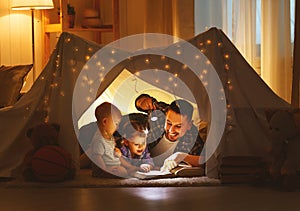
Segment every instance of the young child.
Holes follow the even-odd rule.
[[[149,172],[154,166],[153,162],[147,147],[146,140],[148,129],[148,125],[141,121],[129,119],[127,119],[124,124],[120,125],[120,129],[118,131],[123,139],[123,144],[120,149],[121,154],[119,154],[121,162],[130,172],[140,170],[138,171]],[[126,165],[126,162],[130,164],[131,165]]]
[[[119,157],[116,156],[115,151],[115,147],[116,143],[113,137],[113,134],[117,129],[121,119],[121,113],[119,109],[115,106],[108,102],[104,102],[97,107],[95,111],[95,115],[97,120],[98,129],[95,134],[92,140],[91,147],[91,158],[93,162],[92,167],[92,175],[96,177],[112,177],[116,176],[121,177],[125,177],[128,175],[126,170],[121,164]]]

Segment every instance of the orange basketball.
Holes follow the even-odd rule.
[[[52,145],[48,145],[41,148],[37,151],[35,153],[33,156],[31,164],[32,170],[34,174],[39,181],[48,182],[55,182],[62,181],[66,179],[70,171],[72,163],[71,156],[67,151],[62,148],[58,146]]]

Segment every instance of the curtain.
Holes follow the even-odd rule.
[[[195,29],[196,33],[200,33],[212,27],[216,27],[222,29],[235,45],[250,65],[255,68],[257,65],[255,64],[256,44],[256,0],[209,0],[211,1],[203,0],[195,0]],[[258,73],[260,71],[257,69]]]
[[[194,0],[184,0],[186,1],[178,0],[146,0],[146,15],[144,27],[144,33],[160,33],[172,35],[178,37],[182,39],[191,39],[194,35],[194,12],[190,12],[194,10]]]
[[[267,84],[272,88],[274,92],[287,101],[290,102],[292,75],[291,57],[290,18],[290,0],[209,0],[195,0],[195,25],[196,33],[202,32],[213,26],[222,29],[235,45],[248,62],[262,77]],[[258,8],[261,8],[261,14],[256,14]],[[261,38],[259,32],[261,30]]]
[[[250,65],[255,68],[256,67],[255,63],[256,51],[256,0],[233,0],[232,3],[232,40],[236,46],[245,58]]]
[[[295,19],[295,33],[294,47],[293,62],[293,74],[292,91],[292,95],[291,100],[293,107],[298,108],[299,108],[299,93],[300,85],[299,87],[300,73],[300,59],[299,61],[300,53],[300,45],[299,41],[300,31],[300,4],[299,0],[297,2],[296,0]]]
[[[261,75],[265,82],[272,88],[274,92],[287,101],[290,102],[291,92],[292,77],[292,73],[291,58],[292,58],[290,28],[290,2],[285,0],[261,0],[262,17],[261,38]]]

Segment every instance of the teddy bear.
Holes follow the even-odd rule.
[[[70,163],[70,164],[67,170],[66,177],[62,179],[70,179],[74,177],[75,169],[71,163],[71,155],[59,146],[58,138],[60,129],[59,125],[54,123],[50,124],[51,123],[41,123],[29,129],[28,128],[26,135],[30,140],[32,145],[32,149],[26,154],[23,163],[22,174],[24,179],[28,181],[53,181],[61,179],[55,178],[49,178],[45,179],[41,177],[39,178],[37,175],[33,164],[35,158],[35,164],[39,160],[51,159],[51,149],[57,152],[57,154],[61,154],[66,155],[64,159]],[[52,157],[56,155],[53,152]],[[39,156],[39,158],[36,157]],[[43,164],[38,164],[41,165]]]
[[[283,190],[290,191],[294,190],[296,187],[297,169],[300,165],[300,128],[295,120],[295,111],[281,110],[277,110],[271,117],[269,121],[271,146],[269,150],[270,156],[270,161],[269,172],[273,181],[275,185],[279,185]]]

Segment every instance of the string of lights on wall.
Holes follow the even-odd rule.
[[[63,61],[61,57],[65,56],[61,50],[56,49],[55,66],[56,71],[52,73],[52,78],[47,92],[44,96],[42,105],[38,109],[43,111],[45,116],[45,122],[49,121],[50,105],[50,97],[54,90],[59,88],[59,97],[66,97],[66,92],[59,87],[60,86],[58,78],[61,77],[60,71],[71,71],[75,78],[78,77],[81,70],[88,72],[91,67],[85,63],[93,57],[95,59],[93,55],[98,49],[91,47],[87,44],[85,48],[74,46],[74,44],[71,36],[67,36],[64,41],[64,44],[72,48],[72,52],[67,53],[71,55],[68,61]],[[160,62],[152,61],[152,57],[145,55],[143,60],[145,67],[150,66],[152,67],[153,71],[163,70],[170,71],[172,70],[172,75],[168,79],[169,86],[163,87],[168,91],[178,87],[177,79],[181,77],[181,74],[186,74],[183,72],[175,72],[172,65],[173,61],[169,58],[165,56],[160,56]],[[105,72],[108,71],[106,66],[104,65],[107,61],[99,60],[93,68],[97,68],[98,72],[97,78],[91,77],[87,74],[82,77],[81,82],[82,89],[88,89],[88,94],[83,100],[90,104],[95,100],[93,93],[97,92],[94,86],[95,80],[99,80],[102,82],[106,80],[105,76]],[[230,54],[225,52],[223,55],[224,69],[226,76],[226,82],[223,81],[224,90],[220,90],[221,94],[225,92],[226,99],[219,99],[222,100],[226,100],[227,106],[227,119],[226,130],[229,131],[233,129],[233,123],[230,100],[230,92],[233,92],[234,85],[229,76],[230,68]],[[219,41],[217,42],[208,39],[204,41],[199,41],[195,40],[197,47],[201,53],[205,54],[214,47],[223,48],[223,43]],[[205,79],[208,73],[208,71],[205,67],[198,76],[201,80],[204,87],[209,86],[209,82]],[[118,53],[118,49],[112,49],[110,53],[107,57],[109,64],[115,64],[115,57]],[[184,71],[190,71],[189,67],[185,64],[181,64],[181,69]],[[128,57],[127,64],[134,65],[135,59]],[[176,55],[181,56],[185,53],[180,49],[176,50]],[[46,80],[46,76],[42,75],[37,80]],[[194,60],[196,61],[200,58],[200,54],[198,55],[194,55]],[[139,77],[142,71],[136,71],[134,74]],[[212,65],[210,60],[206,59],[206,65]],[[158,78],[154,80],[156,84],[162,83]],[[31,110],[28,106],[26,109]],[[78,62],[83,61],[85,62]]]

